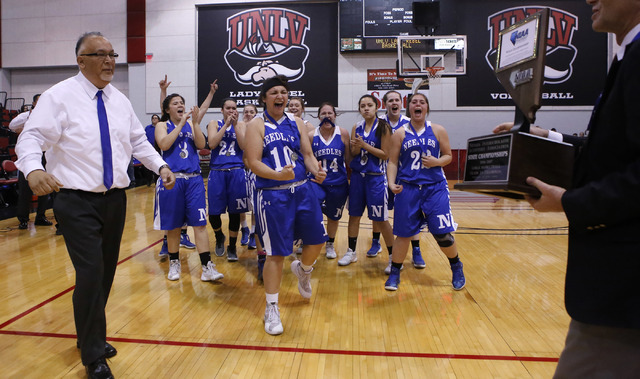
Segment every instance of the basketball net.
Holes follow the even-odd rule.
[[[420,77],[415,79],[412,85],[412,92],[413,94],[417,93],[420,87],[426,84],[431,85],[436,85],[440,83],[441,76],[442,72],[445,68],[440,66],[434,66],[430,67],[424,67],[427,74],[425,77]]]

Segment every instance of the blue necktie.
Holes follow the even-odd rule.
[[[102,97],[103,91],[99,90],[96,95],[97,97],[97,109],[99,122],[101,142],[103,166],[103,182],[107,190],[111,188],[113,181],[112,151],[111,147],[108,121],[106,111]]]

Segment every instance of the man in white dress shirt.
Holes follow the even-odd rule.
[[[113,77],[117,55],[109,41],[98,32],[90,32],[80,37],[76,45],[76,59],[80,72],[75,76],[56,84],[41,95],[38,105],[29,118],[16,146],[18,168],[24,173],[34,193],[40,196],[59,190],[53,207],[76,273],[76,284],[73,296],[74,317],[82,361],[90,378],[111,378],[112,374],[105,359],[116,355],[116,350],[106,342],[106,325],[105,308],[115,273],[125,220],[126,206],[125,188],[130,184],[127,170],[132,154],[148,168],[161,176],[166,187],[172,188],[175,181],[173,173],[148,141],[143,128],[127,98],[110,83]],[[48,162],[46,172],[41,163],[42,151],[47,151]]]

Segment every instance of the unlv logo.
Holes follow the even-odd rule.
[[[310,18],[303,14],[291,10],[279,8],[257,8],[235,14],[227,19],[228,48],[225,54],[225,60],[228,66],[233,71],[237,81],[246,85],[260,86],[265,79],[278,75],[285,75],[291,82],[299,79],[304,73],[306,60],[309,54],[309,48],[304,44],[306,33],[310,28]]]
[[[556,8],[550,8],[549,29],[547,33],[547,48],[544,75],[544,83],[555,84],[563,83],[570,78],[573,71],[573,63],[577,54],[577,49],[572,44],[573,33],[578,27],[578,20],[577,16]],[[500,31],[529,16],[541,10],[541,7],[525,7],[523,8],[511,8],[503,10],[488,17],[488,29],[491,34],[489,49],[485,56],[488,64],[493,70],[495,64]]]

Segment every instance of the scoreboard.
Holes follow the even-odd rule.
[[[340,20],[340,52],[359,51],[393,51],[397,50],[396,41],[396,36],[404,36],[421,35],[422,32],[413,26],[413,13],[412,8],[414,1],[410,0],[340,0],[339,4]],[[441,17],[444,21],[446,17],[442,12],[443,6],[445,11],[449,8],[447,4],[453,0],[440,0]],[[445,25],[452,26],[451,19]],[[438,34],[442,34],[440,29]]]

